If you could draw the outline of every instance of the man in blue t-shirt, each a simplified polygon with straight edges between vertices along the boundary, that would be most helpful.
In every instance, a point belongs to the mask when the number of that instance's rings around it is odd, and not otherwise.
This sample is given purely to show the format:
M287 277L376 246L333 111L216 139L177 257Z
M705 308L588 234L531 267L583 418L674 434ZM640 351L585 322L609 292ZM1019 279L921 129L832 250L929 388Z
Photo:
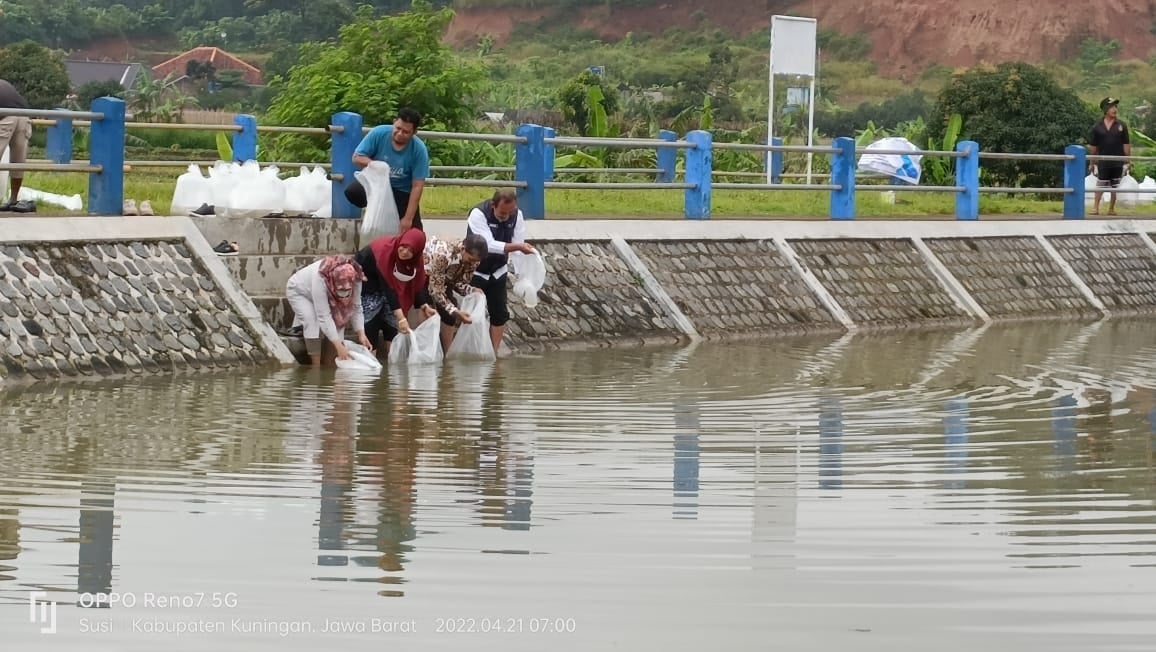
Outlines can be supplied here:
M375 126L364 138L355 151L352 162L360 168L365 168L373 160L386 162L390 167L390 179L394 198L399 212L401 233L412 227L421 229L420 201L430 169L428 149L422 140L415 135L420 125L421 117L417 111L403 107L392 125ZM364 208L367 204L367 195L363 186L355 180L345 190L346 197L355 205Z

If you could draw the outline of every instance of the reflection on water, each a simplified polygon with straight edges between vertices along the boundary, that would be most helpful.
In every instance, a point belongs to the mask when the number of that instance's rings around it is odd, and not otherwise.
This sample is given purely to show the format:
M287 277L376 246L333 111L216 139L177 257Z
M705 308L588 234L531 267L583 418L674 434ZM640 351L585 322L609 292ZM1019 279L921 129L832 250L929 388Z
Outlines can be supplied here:
M1027 649L1148 649L1155 633L1156 557L1156 334L1146 323L1104 322L699 346L684 349L573 353L397 370L379 378L329 370L291 370L255 376L199 376L11 389L0 394L0 628L13 649L170 649L377 648L391 636L431 650L472 645L485 649L681 649L712 644L752 650L773 639L784 649ZM57 633L45 634L29 619L30 590L59 603Z

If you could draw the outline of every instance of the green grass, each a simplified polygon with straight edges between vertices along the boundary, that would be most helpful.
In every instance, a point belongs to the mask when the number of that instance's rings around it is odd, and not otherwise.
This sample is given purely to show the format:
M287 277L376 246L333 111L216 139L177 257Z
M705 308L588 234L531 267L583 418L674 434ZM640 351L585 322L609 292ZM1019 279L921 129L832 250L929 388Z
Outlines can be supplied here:
M655 218L682 219L684 192L677 190L564 190L547 190L547 218L586 217ZM828 193L821 191L801 191L719 190L712 194L712 215L717 218L828 218ZM949 218L954 216L955 200L949 193L899 193L894 205L883 203L881 193L860 188L857 195L857 216L877 218ZM183 170L129 172L125 178L125 197L140 201L149 200L158 216L168 213L176 178ZM470 208L490 194L485 187L429 187L423 196L422 213L429 216L464 216ZM982 195L981 215L1062 215L1062 204L1058 196L1053 200L1031 199L1019 196ZM39 190L67 195L78 194L87 202L87 175L76 173L29 172L25 184ZM1154 205L1119 212L1128 215L1152 214ZM42 207L41 214L53 212L47 207Z

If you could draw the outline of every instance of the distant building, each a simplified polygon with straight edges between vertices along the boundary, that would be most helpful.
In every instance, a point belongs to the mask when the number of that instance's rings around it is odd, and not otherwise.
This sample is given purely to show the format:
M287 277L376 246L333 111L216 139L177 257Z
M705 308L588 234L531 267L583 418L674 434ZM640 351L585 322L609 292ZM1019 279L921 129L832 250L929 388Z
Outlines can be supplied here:
M244 83L253 86L260 86L264 84L261 72L258 68L219 48L202 46L193 49L156 65L152 69L155 78L162 79L174 73L174 83L180 83L184 80L187 67L189 62L194 61L211 64L217 72L228 70L233 70L241 72Z
M116 81L127 90L134 88L145 69L142 64L95 61L66 60L65 65L72 89L77 89L90 82L107 81Z

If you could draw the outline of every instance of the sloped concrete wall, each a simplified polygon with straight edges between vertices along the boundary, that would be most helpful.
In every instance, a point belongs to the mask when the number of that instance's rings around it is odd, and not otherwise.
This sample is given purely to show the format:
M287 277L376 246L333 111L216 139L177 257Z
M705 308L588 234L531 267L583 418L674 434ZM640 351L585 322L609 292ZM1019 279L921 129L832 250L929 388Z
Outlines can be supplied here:
M12 218L4 220L0 243L0 378L7 380L110 375L146 371L170 371L293 363L292 357L218 259L200 233L187 219L93 218Z

